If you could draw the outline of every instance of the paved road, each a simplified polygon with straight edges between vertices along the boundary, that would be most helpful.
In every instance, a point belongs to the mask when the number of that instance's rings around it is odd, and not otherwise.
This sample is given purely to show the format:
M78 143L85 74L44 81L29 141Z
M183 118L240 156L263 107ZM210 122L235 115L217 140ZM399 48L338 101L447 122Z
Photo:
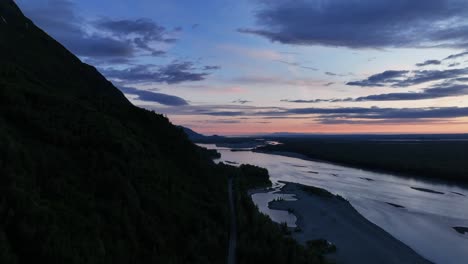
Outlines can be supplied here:
M234 204L233 187L233 179L229 177L228 182L228 193L229 197L230 215L230 233L228 251L228 257L227 263L230 264L235 264L236 262L236 256L237 234L237 229L236 212Z

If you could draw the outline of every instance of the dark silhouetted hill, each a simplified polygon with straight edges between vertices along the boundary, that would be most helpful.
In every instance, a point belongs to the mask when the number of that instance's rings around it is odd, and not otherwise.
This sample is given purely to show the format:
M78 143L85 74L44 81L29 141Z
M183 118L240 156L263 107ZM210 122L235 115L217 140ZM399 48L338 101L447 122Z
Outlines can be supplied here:
M226 261L229 221L227 186L227 175L241 175L243 171L227 166L215 166L208 154L190 142L183 130L173 125L163 116L134 106L108 81L93 67L82 62L26 18L12 0L0 0L0 264L21 263L75 264L82 263L222 263ZM245 222L243 232L263 230L251 235L253 244L243 255L246 259L263 258L270 263L278 263L279 259L270 259L267 250L287 257L289 263L305 263L315 256L292 242L282 243L283 236L271 222L263 228L258 221ZM259 216L258 211L251 209L248 215ZM272 247L265 236L277 242Z

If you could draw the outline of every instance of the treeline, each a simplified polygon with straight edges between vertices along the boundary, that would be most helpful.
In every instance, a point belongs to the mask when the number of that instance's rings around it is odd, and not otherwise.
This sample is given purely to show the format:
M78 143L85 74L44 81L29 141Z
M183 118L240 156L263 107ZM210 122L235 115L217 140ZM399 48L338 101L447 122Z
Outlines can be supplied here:
M0 23L0 263L173 263L225 263L228 234L227 181L205 153L191 143L182 130L173 126L164 116L132 106L119 91L92 67L83 63L23 16L12 0L1 0L0 13L8 23Z
M270 152L274 151L287 152L292 152L302 154L310 158L340 163L357 167L391 172L426 178L446 180L463 183L468 183L468 141L437 141L436 139L431 141L377 141L361 139L338 139L322 138L318 139L310 138L281 138L280 141L285 144L273 146L265 146L257 150Z
M238 229L237 257L240 264L249 264L268 263L272 264L289 263L327 263L324 257L315 245L304 246L300 245L293 239L289 230L285 225L280 225L271 221L269 217L259 212L257 208L248 194L248 190L261 187L270 187L271 183L266 169L248 165L241 165L239 170L232 170L235 180Z
M106 112L97 108L91 109L74 99L56 98L39 90L30 92L12 82L1 82L0 87L0 201L0 263L195 263L222 263L225 259L228 223L226 180L205 155L189 142L181 130L174 127L162 116L126 105L120 106L129 117L124 119L119 114Z
M0 23L0 264L47 263L51 264L160 263L224 263L226 259L229 225L227 178L229 173L242 174L241 170L214 165L211 158L219 154L202 150L190 142L182 129L174 126L164 116L132 106L119 91L92 67L83 63L24 17L12 0L0 0L0 14L9 23ZM244 225L243 237L247 235L257 241L276 241L269 250L264 242L261 247L251 247L249 255L256 258L276 254L273 250L283 248L280 231L269 234L267 230L249 235L249 229ZM255 220L253 232L263 224L276 230L273 224L263 217L263 222ZM289 239L286 244L288 248L298 247ZM252 206L250 214L255 215Z

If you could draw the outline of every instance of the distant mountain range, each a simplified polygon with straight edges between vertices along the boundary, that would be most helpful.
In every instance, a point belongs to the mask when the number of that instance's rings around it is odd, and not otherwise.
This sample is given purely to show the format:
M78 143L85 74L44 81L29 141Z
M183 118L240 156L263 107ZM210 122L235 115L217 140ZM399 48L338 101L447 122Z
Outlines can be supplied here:
M367 140L449 140L468 140L468 134L334 134L312 133L277 132L271 133L236 136L218 136L220 135L207 136L196 132L189 128L181 126L192 141L201 143L204 142L208 143L240 141L249 141L253 139L269 139L292 138L337 138Z

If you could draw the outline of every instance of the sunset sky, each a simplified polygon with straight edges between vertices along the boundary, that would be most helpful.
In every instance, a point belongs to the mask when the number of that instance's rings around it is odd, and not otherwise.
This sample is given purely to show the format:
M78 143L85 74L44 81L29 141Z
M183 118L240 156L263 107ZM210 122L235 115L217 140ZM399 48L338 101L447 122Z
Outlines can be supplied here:
M274 132L331 133L468 133L468 0L308 0L286 1L252 0L208 0L198 1L164 0L16 0L26 15L84 61L93 65L110 80L136 105L167 115L173 123L189 127L200 133L231 135Z

